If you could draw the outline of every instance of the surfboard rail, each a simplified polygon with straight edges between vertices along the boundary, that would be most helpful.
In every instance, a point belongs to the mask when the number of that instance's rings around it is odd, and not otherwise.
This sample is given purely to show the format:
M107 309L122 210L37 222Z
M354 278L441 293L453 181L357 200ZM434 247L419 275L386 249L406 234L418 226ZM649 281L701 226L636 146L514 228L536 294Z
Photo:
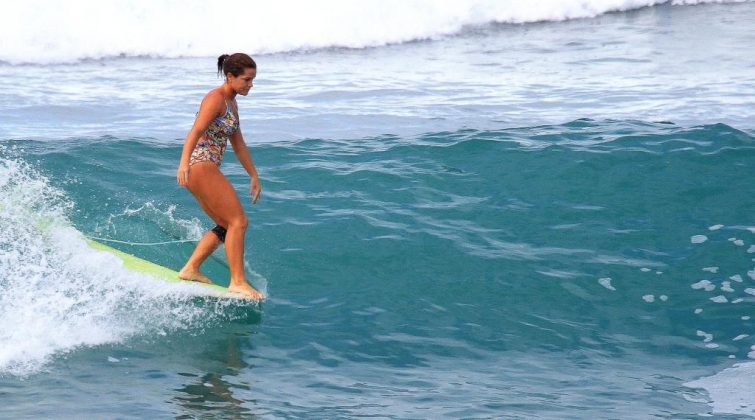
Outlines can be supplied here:
M119 250L91 239L87 239L88 245L94 249L107 252L114 255L123 261L124 268L137 273L144 274L159 280L174 283L180 283L196 285L207 288L211 295L240 299L245 298L241 294L229 292L227 288L216 284L210 284L181 280L178 276L178 272L174 270L135 256Z

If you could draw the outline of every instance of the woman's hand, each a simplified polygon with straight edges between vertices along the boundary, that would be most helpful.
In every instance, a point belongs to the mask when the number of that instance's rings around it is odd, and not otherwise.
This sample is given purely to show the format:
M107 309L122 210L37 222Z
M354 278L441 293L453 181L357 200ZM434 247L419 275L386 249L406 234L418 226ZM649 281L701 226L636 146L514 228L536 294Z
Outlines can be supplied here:
M252 197L253 203L254 205L257 202L261 194L262 189L261 184L261 183L258 176L254 175L251 180L250 193Z
M190 167L191 166L187 163L181 163L177 171L177 183L182 186L186 186L188 183Z

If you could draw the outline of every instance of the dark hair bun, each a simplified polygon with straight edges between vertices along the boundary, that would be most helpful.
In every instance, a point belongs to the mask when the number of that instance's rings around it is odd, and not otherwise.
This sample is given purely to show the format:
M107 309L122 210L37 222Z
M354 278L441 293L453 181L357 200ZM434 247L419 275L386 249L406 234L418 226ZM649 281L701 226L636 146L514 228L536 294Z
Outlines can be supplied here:
M231 55L224 54L218 57L217 66L219 75L226 75L229 73L237 77L243 73L246 68L251 68L256 69L256 63L249 55L242 53L235 53Z
M224 61L230 56L228 54L224 54L220 56L219 55L217 62L218 75L220 75L223 71L223 65Z

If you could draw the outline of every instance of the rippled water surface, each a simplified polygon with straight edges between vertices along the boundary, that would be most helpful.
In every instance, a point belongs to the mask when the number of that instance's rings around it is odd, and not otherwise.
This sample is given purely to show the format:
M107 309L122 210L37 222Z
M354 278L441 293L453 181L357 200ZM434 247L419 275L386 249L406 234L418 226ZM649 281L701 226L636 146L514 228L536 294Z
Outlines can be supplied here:
M251 222L246 244L248 277L271 297L259 306L201 297L192 285L159 284L121 268L115 260L86 246L85 237L104 238L120 249L172 268L181 266L210 222L187 192L174 184L181 143L204 92L215 84L212 59L121 58L55 65L0 65L0 308L0 414L9 417L231 417L565 418L732 417L753 416L753 303L755 299L755 194L755 127L751 106L754 61L740 47L755 42L753 3L675 7L669 5L564 22L472 27L455 36L368 49L330 49L256 56L261 71L250 96L239 100L243 130L264 183L263 199L254 207L248 199L248 178L232 153L222 167L241 197ZM206 263L206 273L227 285L227 264L221 250ZM33 88L22 83L31 72L42 82Z

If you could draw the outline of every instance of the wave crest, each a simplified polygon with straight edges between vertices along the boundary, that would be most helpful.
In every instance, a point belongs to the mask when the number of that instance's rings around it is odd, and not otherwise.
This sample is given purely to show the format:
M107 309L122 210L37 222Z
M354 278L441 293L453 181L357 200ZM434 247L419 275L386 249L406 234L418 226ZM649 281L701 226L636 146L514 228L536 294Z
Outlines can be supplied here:
M149 2L76 0L51 5L45 0L8 3L0 16L0 61L11 63L68 63L88 59L123 56L176 57L213 57L225 52L242 51L254 54L283 52L336 47L356 48L373 47L439 37L458 33L466 27L497 23L523 23L588 18L615 11L625 11L670 2L665 0L543 0L528 2L484 0L452 1L418 0L413 1L375 0L354 2L346 0L326 0L315 2L284 1L261 3L236 0L229 0L219 7L214 3L198 0L185 1L167 0ZM673 0L672 5L741 2L747 0Z
M73 202L47 178L22 159L5 157L7 150L0 146L0 272L0 376L9 375L23 377L39 372L56 357L79 348L118 343L136 336L162 336L176 330L201 329L221 320L243 317L225 309L229 306L239 308L241 304L223 300L213 301L214 305L197 298L192 285L155 282L124 269L120 260L110 254L97 251L88 246L83 235L73 227L65 214L75 206Z

